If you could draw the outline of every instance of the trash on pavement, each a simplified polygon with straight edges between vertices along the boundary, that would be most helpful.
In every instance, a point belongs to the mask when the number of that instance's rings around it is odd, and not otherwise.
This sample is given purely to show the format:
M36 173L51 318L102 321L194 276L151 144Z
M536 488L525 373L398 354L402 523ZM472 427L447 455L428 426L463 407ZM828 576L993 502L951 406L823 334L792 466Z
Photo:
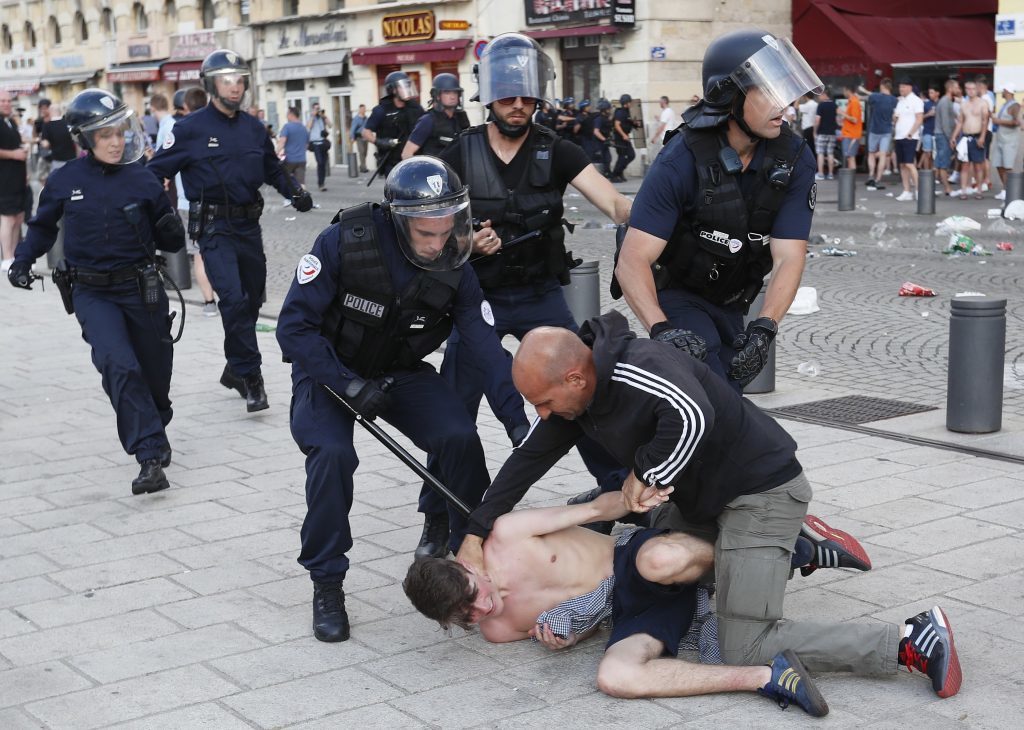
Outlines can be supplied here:
M937 224L935 234L941 236L956 233L964 233L970 231L976 231L981 229L981 224L977 221L969 217L960 215L954 215L946 218Z
M986 213L988 218L1002 218L1002 208L989 208Z
M949 242L943 252L948 255L958 256L968 254L979 256L992 255L981 244L977 244L973 239L965 235L951 234Z
M888 224L882 221L880 221L872 225L869 231L869 235L874 239L878 240L882 238L888 228Z
M1003 211L1003 217L1009 220L1019 220L1024 219L1024 200L1019 200L1019 199L1010 202Z
M816 361L811 360L811 361L802 362L799 364L797 369L798 373L812 377L818 376L820 372L820 367Z
M955 295L956 297L965 296L980 296L984 297L988 295L981 292L973 291L965 291L961 292L957 292Z
M295 221L296 220L296 216L289 216L291 217L286 217L284 220L287 222Z
M797 315L809 314L820 311L817 300L817 293L815 287L799 287L792 303L787 313Z
M1019 229L1001 218L997 218L984 229L988 232L998 234L1008 234L1013 235L1018 234Z
M901 285L898 296L935 297L938 294L932 289L907 281Z
M843 257L857 256L856 252L832 246L827 248L822 249L820 253L824 256Z
M1002 242L998 242L996 245L997 250L1004 251L1013 251L1014 247L1013 243L1004 241Z
M276 325L272 325L261 323L257 323L255 327L255 332L267 333L276 331Z

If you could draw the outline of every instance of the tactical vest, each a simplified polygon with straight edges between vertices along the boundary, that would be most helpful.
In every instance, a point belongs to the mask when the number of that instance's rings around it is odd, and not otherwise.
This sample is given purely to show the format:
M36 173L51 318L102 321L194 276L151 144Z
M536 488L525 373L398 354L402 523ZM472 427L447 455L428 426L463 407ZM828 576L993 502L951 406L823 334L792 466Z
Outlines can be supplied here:
M529 158L522 177L514 189L506 189L489 144L486 125L480 125L463 132L457 139L466 176L463 181L469 187L473 216L480 221L491 220L504 245L529 232L542 231L539 237L511 246L497 254L474 261L473 266L485 291L489 288L542 282L555 276L563 286L569 283L570 258L564 247L563 210L562 194L551 182L553 147L558 136L546 128L534 126L526 145Z
M443 343L451 333L453 326L451 313L461 277L461 270L442 272L419 271L402 293L395 292L389 271L382 254L373 212L377 205L366 203L342 211L338 216L342 271L337 293L324 315L321 333L332 345L342 362L363 378L372 378L396 370L414 367Z
M422 108L407 102L404 107L400 108L395 105L391 97L384 97L380 103L384 112L384 118L375 134L380 138L395 139L402 141L407 139L417 120L422 114Z
M658 261L663 268L662 276L655 275L660 288L679 287L695 293L711 302L722 306L736 304L748 306L760 291L764 278L771 270L770 231L786 194L794 166L805 144L785 124L779 137L766 141L765 155L753 192L744 200L739 183L739 174L728 174L723 168L719 153L728 146L723 133L717 130L701 131L680 127L684 142L694 155L698 178L697 199L694 214L679 221ZM666 145L673 134L666 136Z
M458 134L470 126L468 117L462 109L456 111L454 117L449 118L443 110L432 110L428 113L433 115L432 132L417 153L419 155L428 155L437 157L447 146L453 142Z

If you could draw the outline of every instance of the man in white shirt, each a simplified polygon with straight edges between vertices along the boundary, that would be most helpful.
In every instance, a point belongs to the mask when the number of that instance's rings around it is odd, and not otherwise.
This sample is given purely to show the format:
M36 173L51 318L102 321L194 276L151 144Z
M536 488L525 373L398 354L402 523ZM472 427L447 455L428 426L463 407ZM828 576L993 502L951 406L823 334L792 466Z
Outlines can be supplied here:
M665 133L677 127L680 121L678 116L675 112L669 105L669 98L661 95L659 103L661 110L659 120L659 124L653 136L652 142L660 145L663 141Z
M798 108L800 116L801 133L813 152L815 146L814 133L814 127L818 104L813 95L808 95Z
M895 151L900 170L903 188L903 192L895 198L898 202L914 200L917 186L916 152L923 122L924 106L922 99L913 92L913 83L909 77L904 77L899 80L898 87L900 96L893 115L894 127Z

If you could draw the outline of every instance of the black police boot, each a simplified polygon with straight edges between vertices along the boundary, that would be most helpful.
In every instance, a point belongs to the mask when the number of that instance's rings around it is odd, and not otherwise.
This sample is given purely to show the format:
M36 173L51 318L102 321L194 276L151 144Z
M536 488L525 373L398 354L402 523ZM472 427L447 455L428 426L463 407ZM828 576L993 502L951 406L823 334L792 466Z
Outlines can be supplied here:
M220 384L229 389L233 389L237 391L241 397L246 398L246 388L244 380L233 372L229 365L225 365L224 370L220 379Z
M172 449L168 444L165 448L161 449L160 454L160 463L161 467L166 468L171 465L172 455Z
M448 513L444 513L426 514L423 531L418 545L414 554L414 559L429 558L429 557L442 558L448 554L449 528Z
M572 505L588 503L600 496L601 492L600 487L595 487L589 491L579 494L567 500L567 505ZM607 535L610 534L614 526L614 521L598 521L582 525L582 527Z
M139 475L132 483L132 493L135 495L160 491L169 487L169 483L163 471L160 458L146 459L141 463L141 467Z
M246 392L246 404L247 412L261 411L269 407L267 396L264 386L264 382L261 374L258 372L243 379Z
M350 638L350 627L349 620L345 607L345 597L342 583L322 583L314 582L313 615L313 629L315 638L324 642L336 642L345 641Z

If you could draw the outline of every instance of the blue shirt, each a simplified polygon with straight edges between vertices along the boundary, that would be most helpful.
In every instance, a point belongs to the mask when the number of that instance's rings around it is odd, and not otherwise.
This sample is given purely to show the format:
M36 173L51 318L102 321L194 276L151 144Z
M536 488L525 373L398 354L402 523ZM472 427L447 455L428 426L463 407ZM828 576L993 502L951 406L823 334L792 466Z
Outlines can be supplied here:
M29 221L27 237L18 245L15 256L17 261L31 264L53 246L58 233L58 223L63 220L65 259L73 266L100 271L120 269L147 259L154 251L153 226L164 214L175 213L159 179L141 163L119 166L107 166L96 161L91 154L71 161L51 174L41 192L36 215ZM142 221L137 232L122 209L131 204L138 204L142 211Z
M673 137L656 158L637 194L632 207L630 225L667 242L680 220L694 217L698 200L698 177L694 155L685 142L685 134L679 133ZM803 147L797 160L781 207L774 221L770 234L772 238L806 240L810 232L813 210L811 205L816 165L811 149L804 144L802 139L796 138L793 143ZM765 143L760 141L748 166L740 175L740 187L745 197L752 192L760 170L764 164Z
M928 136L934 135L935 125L935 116L929 117L925 116L922 127L922 134ZM935 108L936 103L928 99L924 101L924 114L927 114Z
M283 355L292 361L293 385L309 377L341 394L357 374L341 361L331 344L321 333L324 315L337 293L341 281L342 247L339 234L340 224L334 224L325 229L317 238L309 255L315 257L320 266L319 273L300 284L297 271L279 316L276 333ZM467 354L487 376L485 393L491 406L508 431L527 423L522 398L512 384L506 354L502 348L493 325L493 318L472 267L464 265L451 314L460 336L460 348L467 348ZM386 221L381 211L375 210L374 220L384 263L389 272L394 291L405 291L413 278L423 270L410 263L400 251L392 224Z
M872 134L891 134L893 130L893 115L898 102L897 98L890 94L884 94L880 92L870 93L867 104L870 111L868 118L868 132Z
M279 130L279 137L285 137L284 149L285 153L285 161L289 163L305 163L308 143L310 138L309 133L305 126L296 121L289 121Z
M427 112L417 120L416 124L409 137L408 141L420 147L422 147L433 132L435 119L433 113Z
M353 139L357 139L361 138L361 134L366 125L366 117L358 114L352 118L351 137Z
M147 165L158 178L170 178L180 171L186 196L190 202L204 201L217 204L243 205L255 203L260 186L266 183L272 185L285 197L291 197L300 186L286 175L262 123L244 111L227 118L211 103L205 107L177 121L167 139Z

